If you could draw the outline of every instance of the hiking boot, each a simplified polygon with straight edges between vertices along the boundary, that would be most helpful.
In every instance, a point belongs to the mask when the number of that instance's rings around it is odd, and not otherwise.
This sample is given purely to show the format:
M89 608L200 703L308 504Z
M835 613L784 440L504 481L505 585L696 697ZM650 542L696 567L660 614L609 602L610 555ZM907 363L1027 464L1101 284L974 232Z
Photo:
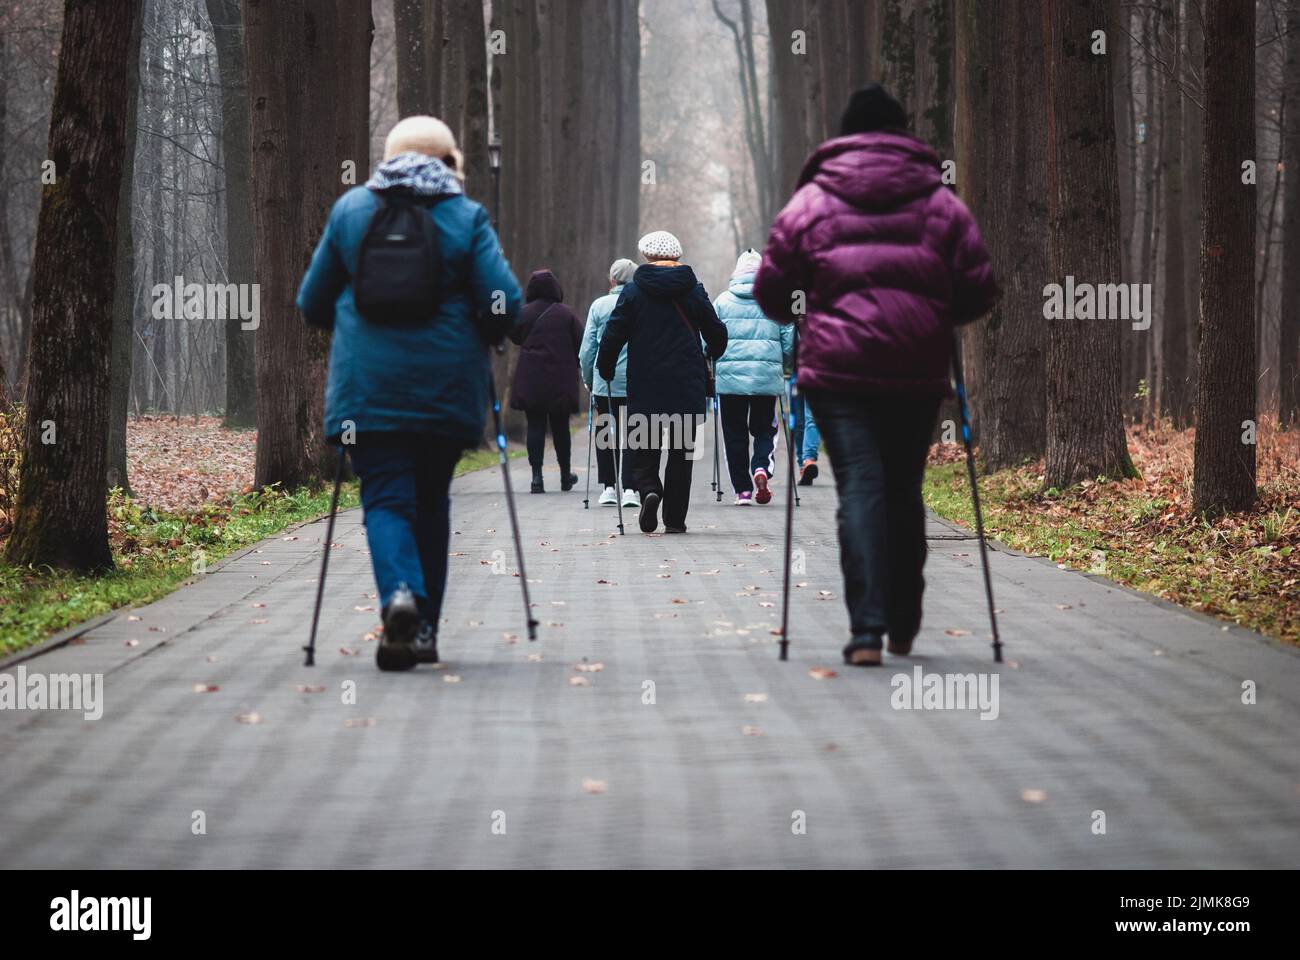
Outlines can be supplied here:
M618 506L618 495L614 486L606 486L598 501L598 505L615 507Z
M376 665L382 671L405 671L415 666L416 660L412 645L421 623L417 600L404 583L392 595L382 611L383 633L376 651Z
M639 518L639 527L643 533L652 533L657 529L658 523L657 512L661 497L659 493L651 491L644 496L640 509Z
M753 493L750 491L743 491L738 493L734 502L734 505L741 506L753 505Z
M859 637L855 637L842 651L845 664L857 666L878 666L882 663L881 637L877 634L865 634Z
M685 534L687 531L685 524L679 525L665 523L665 534Z
M639 508L641 505L641 499L639 494L634 490L625 488L622 497L622 506L628 508Z
M888 640L887 647L888 652L892 655L901 656L909 656L912 650L914 637L908 637L895 639L891 633Z
M804 461L800 474L798 483L802 486L811 486L814 479L818 476L819 470L817 460L809 459Z
M545 493L542 470L542 467L532 467L532 477L530 493L537 494Z
M772 495L768 487L768 475L765 470L760 469L755 472L753 477L756 489L754 497L755 502L761 505L766 504L771 501Z
M567 467L561 467L561 490L566 492L572 489L577 484L579 477L574 473L570 472Z

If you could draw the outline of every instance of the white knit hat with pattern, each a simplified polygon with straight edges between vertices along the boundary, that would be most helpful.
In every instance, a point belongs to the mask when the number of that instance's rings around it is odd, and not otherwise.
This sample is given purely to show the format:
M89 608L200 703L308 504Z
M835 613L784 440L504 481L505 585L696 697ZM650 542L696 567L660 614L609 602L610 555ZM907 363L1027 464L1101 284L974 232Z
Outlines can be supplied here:
M739 256L732 276L741 276L756 273L761 265L762 257L756 250L749 248L742 252Z
M666 231L654 231L643 236L638 243L638 251L647 261L666 260L679 260L683 253L682 247L678 239L672 234Z

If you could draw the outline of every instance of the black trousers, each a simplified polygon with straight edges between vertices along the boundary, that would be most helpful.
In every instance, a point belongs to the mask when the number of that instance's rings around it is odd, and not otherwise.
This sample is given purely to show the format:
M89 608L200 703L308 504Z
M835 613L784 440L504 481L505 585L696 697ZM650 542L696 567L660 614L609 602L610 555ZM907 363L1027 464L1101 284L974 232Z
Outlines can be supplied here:
M565 411L552 411L526 410L527 428L527 447L529 464L533 467L540 467L544 464L545 444L548 427L551 432L557 459L562 472L567 474L570 468L571 446L571 437L569 429L569 413Z
M727 466L733 488L737 494L753 490L753 474L761 468L771 477L775 467L774 452L777 429L776 413L777 396L763 396L727 395L720 395L720 414ZM753 437L752 458L750 450L750 438Z
M920 629L924 583L922 573L927 554L922 487L926 458L939 406L939 399L832 394L809 391L806 395L832 462L839 504L837 514L840 560L853 638L887 634L896 641L911 640Z
M665 525L683 527L689 507L691 482L694 459L700 455L701 449L696 442L698 419L687 415L681 418L686 436L674 436L670 430L666 441L664 435L651 431L645 431L645 442L629 452L636 488L643 500L649 492L658 493L662 500L662 517ZM633 444L635 434L629 433L629 445ZM660 477L661 459L663 463L662 481Z
M619 486L616 482L616 454L620 441L618 423L620 418L626 419L626 398L593 395L591 399L598 418L595 422L595 435L592 442L596 445L599 484L609 487ZM634 489L631 460L624 450L621 465L621 488Z

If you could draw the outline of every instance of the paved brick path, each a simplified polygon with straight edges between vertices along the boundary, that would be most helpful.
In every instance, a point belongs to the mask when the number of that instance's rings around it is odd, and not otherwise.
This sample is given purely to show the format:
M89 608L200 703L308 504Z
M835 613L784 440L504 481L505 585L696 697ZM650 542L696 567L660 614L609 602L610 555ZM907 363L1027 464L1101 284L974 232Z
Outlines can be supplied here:
M651 866L1298 867L1300 859L1300 655L1040 560L997 551L993 567L1009 662L999 669L999 717L982 721L975 711L893 710L891 679L897 674L991 671L976 546L960 532L933 521L925 626L914 658L888 658L884 669L850 671L837 663L845 632L830 476L803 493L796 536L807 560L794 597L791 661L778 663L771 629L779 622L783 483L769 508L713 503L707 461L698 465L689 536L644 538L628 515L628 536L613 540L614 510L582 507L578 491L519 497L541 640L521 641L522 611L498 472L487 470L455 481L450 594L440 641L447 668L381 676L373 667L374 600L359 512L340 517L317 667L301 666L324 523L309 525L229 562L163 601L100 625L77 642L26 662L28 670L105 672L105 716L0 711L0 867L544 867ZM1257 704L1241 703L1245 680L1257 683ZM525 463L513 462L516 489L527 489ZM204 812L206 834L193 833L195 810ZM1095 811L1104 811L1106 834L1094 834ZM839 675L816 680L809 670L825 666Z

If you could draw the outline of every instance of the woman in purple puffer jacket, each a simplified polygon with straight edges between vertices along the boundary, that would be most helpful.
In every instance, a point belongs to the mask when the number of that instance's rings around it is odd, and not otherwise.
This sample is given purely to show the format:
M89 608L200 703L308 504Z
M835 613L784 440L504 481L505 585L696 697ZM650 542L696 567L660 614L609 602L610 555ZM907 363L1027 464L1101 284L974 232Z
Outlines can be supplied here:
M753 293L768 317L800 325L797 383L815 414L833 466L839 495L838 534L852 638L843 651L846 664L879 665L886 633L891 654L908 655L920 626L926 545L921 487L927 453L941 399L948 395L954 327L978 319L995 305L999 290L978 228L964 203L941 183L939 159L933 150L907 133L904 110L877 84L855 92L843 117L840 136L821 145L807 161L797 191L774 222Z

